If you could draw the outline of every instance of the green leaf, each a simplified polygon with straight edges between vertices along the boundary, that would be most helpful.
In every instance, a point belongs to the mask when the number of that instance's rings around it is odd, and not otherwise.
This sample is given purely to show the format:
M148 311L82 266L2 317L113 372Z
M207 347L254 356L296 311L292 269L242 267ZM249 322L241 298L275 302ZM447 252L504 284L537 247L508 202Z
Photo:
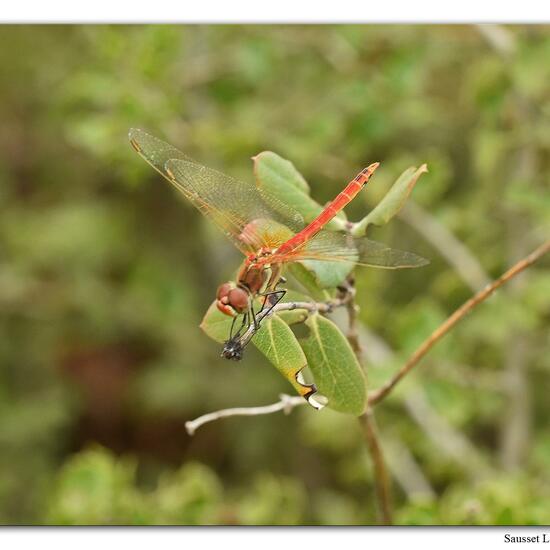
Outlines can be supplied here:
M320 286L315 273L299 262L288 264L287 270L305 289L312 298L319 301L323 301L330 298L330 294Z
M297 310L282 311L278 312L277 316L289 325L295 324L303 322L307 319L308 312L303 309L295 309ZM283 302L311 302L311 297L309 296L294 290L288 290L284 297Z
M310 189L308 184L305 179L290 161L284 159L275 153L270 151L264 151L253 157L255 174L259 185L263 185L270 187L278 185L289 185L302 192L308 195L310 194Z
M420 176L427 171L427 165L423 164L420 168L411 167L404 171L384 197L372 211L355 226L352 232L353 236L360 236L364 235L368 226L372 224L378 226L384 225L398 213L404 205Z
M333 322L318 314L314 314L309 317L306 323L310 330L310 334L307 338L300 341L316 384L320 393L328 398L328 407L341 412L359 415L364 412L366 405L366 382L364 374L348 341L339 329Z
M300 395L305 396L311 392L311 386L299 383L296 378L297 374L306 366L307 360L296 337L285 321L276 314L262 322L261 327L251 340L257 348L291 384ZM207 311L200 326L205 333L217 342L222 343L227 340L232 322L232 318L220 312L217 308L214 301Z
M322 289L334 288L342 284L353 269L355 265L351 262L326 262L314 260L301 260L301 264L314 276L317 286Z
M295 309L297 310L283 311L275 314L288 325L298 324L303 322L307 319L308 313L303 309Z
M332 289L342 284L354 267L352 262L329 262L313 260L303 260L290 264L287 268L289 272L307 291L313 298L319 301L329 300L330 296L326 289Z
M201 322L200 327L209 337L219 343L224 343L228 338L233 320L232 318L219 311L216 305L216 300L209 307Z
M303 217L307 224L318 216L324 208L309 196L309 185L291 162L270 151L265 151L254 157L254 170L257 187L276 197L285 204L292 205ZM344 230L345 215L342 211L337 217L327 224L326 228L334 230Z
M254 344L276 368L292 385L299 394L304 396L311 392L311 387L304 384L300 384L296 378L298 374L307 364L307 360L296 337L288 325L275 314L261 324L261 328L257 333L252 340Z

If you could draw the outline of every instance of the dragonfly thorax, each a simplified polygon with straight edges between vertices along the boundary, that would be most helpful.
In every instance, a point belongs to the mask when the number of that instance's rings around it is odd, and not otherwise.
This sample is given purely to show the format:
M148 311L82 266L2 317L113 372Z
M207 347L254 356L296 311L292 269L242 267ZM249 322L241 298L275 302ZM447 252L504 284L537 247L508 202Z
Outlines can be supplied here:
M245 263L240 272L238 278L238 284L249 290L252 295L256 295L265 292L272 276L272 268L268 265L259 265L255 264L249 265Z
M261 260L265 260L265 258L270 256L274 253L275 249L271 248L261 247L257 253L249 254L244 262L248 266L252 266ZM264 263L266 262L261 262Z

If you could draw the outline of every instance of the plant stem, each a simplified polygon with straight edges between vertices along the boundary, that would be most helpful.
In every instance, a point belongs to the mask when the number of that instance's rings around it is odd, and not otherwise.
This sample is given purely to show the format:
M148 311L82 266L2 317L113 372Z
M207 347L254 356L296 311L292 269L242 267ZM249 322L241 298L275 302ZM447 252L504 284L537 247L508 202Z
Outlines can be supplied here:
M390 490L390 480L387 470L372 410L368 408L358 419L373 462L375 474L374 479L379 515L379 523L386 525L392 525L392 510ZM346 287L342 289L349 298L345 305L348 313L348 325L347 338L360 364L364 366L364 353L359 338L357 323L358 307L355 302L355 280L350 276L346 282Z
M363 367L364 363L364 353L359 339L359 335L357 323L358 307L355 302L355 294L356 292L353 278L349 277L347 283L348 287L345 289L349 298L346 304L345 303L348 315L348 325L347 338L359 362Z
M537 261L543 256L550 251L550 240L548 240L523 259L518 262L496 280L477 293L460 307L427 338L417 349L401 369L384 385L369 396L369 405L375 405L387 396L401 379L409 373L440 339L444 336L463 318L478 305L487 299L493 292Z
M390 489L390 480L387 471L376 427L375 421L372 410L370 408L358 418L373 461L375 476L375 487L380 518L379 522L385 525L392 525L392 511Z
M280 401L270 405L254 407L244 407L224 409L203 415L193 420L185 422L185 426L188 434L192 436L199 427L207 423L223 418L234 416L255 416L275 413L282 410L285 414L289 414L293 408L303 405L308 403L300 396L291 396L284 394L280 394Z

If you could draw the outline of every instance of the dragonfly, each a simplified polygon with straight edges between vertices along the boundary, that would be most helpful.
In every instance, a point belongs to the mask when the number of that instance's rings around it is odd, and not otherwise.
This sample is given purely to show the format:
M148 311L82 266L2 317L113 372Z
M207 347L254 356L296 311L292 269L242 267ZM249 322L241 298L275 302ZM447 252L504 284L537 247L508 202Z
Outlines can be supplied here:
M345 262L352 267L356 265L392 269L421 267L429 262L414 253L394 249L365 237L355 238L343 231L330 231L325 227L363 189L380 164L376 161L361 171L314 219L307 223L299 212L258 185L240 181L197 162L169 144L138 129L130 129L129 139L133 148L195 206L204 216L213 222L245 257L235 281L225 282L217 288L216 305L221 312L233 318L230 334L224 345L222 356L228 359L240 360L245 346L258 329L260 321L268 315L285 295L283 269L288 264L307 261L320 262ZM262 303L261 308L255 312L255 305L258 298ZM242 320L237 332L235 322L240 316Z

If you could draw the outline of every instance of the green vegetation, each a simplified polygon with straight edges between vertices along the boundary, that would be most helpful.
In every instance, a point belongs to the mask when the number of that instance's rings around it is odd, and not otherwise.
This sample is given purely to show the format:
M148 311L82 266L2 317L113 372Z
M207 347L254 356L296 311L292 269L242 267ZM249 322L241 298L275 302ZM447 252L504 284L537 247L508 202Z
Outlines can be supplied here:
M199 328L218 284L233 277L241 259L238 252L128 146L127 129L138 126L168 141L201 162L240 179L259 179L272 190L284 187L302 201L305 218L314 216L318 207L305 196L325 204L363 167L380 160L375 177L346 211L350 220L366 219L369 237L430 259L430 266L414 270L356 269L357 299L369 389L379 387L399 368L418 344L470 295L546 239L550 228L550 94L550 32L543 26L480 28L469 26L6 26L1 28L0 223L0 524L375 524L374 473L356 417L326 408L318 413L305 405L285 414L220 419L187 436L184 422L214 409L269 404L294 390L261 353L250 345L241 364L220 359L220 347ZM550 282L547 257L482 305L437 346L375 411L392 479L397 524L549 524L550 516L549 372ZM427 166L403 209L387 224L386 213L403 205L395 194L424 162ZM305 355L316 355L315 333L332 331L330 322L310 317Z

